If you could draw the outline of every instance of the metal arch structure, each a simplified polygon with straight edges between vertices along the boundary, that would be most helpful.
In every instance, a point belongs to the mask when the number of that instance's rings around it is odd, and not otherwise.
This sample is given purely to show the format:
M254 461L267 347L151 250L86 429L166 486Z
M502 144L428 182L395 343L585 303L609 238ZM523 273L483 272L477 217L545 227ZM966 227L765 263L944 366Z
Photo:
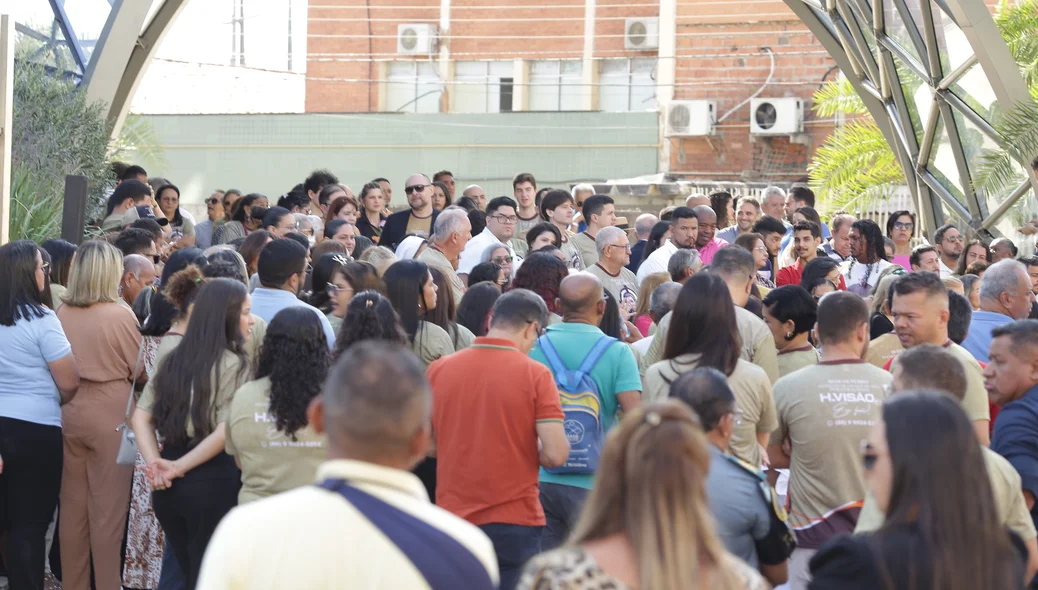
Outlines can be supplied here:
M83 78L82 85L90 102L99 101L106 105L111 134L113 138L118 136L137 88L145 73L148 65L176 18L187 4L187 0L113 0L110 13Z
M826 48L862 99L902 166L927 235L940 225L953 219L964 223L977 232L999 233L995 225L1009 220L1008 211L1025 205L1019 199L1038 188L1033 173L1018 161L1020 182L1014 189L1002 194L987 194L975 188L971 180L978 171L983 149L1004 145L992 123L996 116L1028 98L1027 88L1008 49L983 0L784 0ZM1022 218L1038 211L1017 213Z

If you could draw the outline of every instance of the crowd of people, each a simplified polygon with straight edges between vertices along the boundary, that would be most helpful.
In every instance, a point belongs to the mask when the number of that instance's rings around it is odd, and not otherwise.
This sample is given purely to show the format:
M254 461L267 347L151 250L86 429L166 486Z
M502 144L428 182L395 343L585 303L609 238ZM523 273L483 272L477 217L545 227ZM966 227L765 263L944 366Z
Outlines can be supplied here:
M587 184L564 189L541 187L529 172L514 176L513 195L489 198L477 184L461 189L450 171L408 176L403 184L406 206L393 206L391 181L378 177L355 193L328 171L317 170L273 204L264 194L216 190L206 201L207 218L198 222L180 205L180 189L136 166L121 166L96 237L81 243L16 241L0 247L0 559L10 590L70 589L457 588L475 589L724 588L959 590L1033 588L1038 565L1038 259L1006 239L966 242L956 225L942 225L927 242L912 211L894 211L885 226L838 211L822 221L811 189L769 187L757 198L716 191L618 227L616 203Z

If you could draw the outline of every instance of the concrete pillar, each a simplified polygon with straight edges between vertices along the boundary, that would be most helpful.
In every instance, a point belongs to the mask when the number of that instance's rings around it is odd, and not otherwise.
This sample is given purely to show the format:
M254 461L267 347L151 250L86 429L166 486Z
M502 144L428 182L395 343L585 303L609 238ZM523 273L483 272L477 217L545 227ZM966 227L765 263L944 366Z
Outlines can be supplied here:
M659 29L659 43L656 93L659 110L658 122L660 147L659 151L658 172L666 173L670 171L671 149L670 140L664 137L666 112L669 104L674 98L675 93L676 69L677 0L660 0Z
M529 79L530 65L528 61L523 59L515 59L513 62L513 112L529 111Z
M596 86L598 74L594 58L596 13L596 0L585 0L584 31L584 40L582 60L582 97L581 106L583 110L598 110L598 95Z
M444 89L441 95L441 112L454 112L454 88L452 83L454 78L454 68L450 56L450 50L448 40L450 35L451 17L451 0L441 0L440 6L439 39L438 74Z

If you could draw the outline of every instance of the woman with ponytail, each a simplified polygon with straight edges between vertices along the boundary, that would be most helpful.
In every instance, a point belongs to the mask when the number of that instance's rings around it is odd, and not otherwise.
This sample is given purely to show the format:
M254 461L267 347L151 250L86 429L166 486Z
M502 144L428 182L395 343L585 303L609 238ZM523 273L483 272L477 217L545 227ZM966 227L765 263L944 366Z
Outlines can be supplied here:
M226 452L233 456L242 470L242 486L237 503L242 504L313 483L318 465L326 459L326 437L314 431L309 424L307 410L310 403L320 392L326 377L329 363L327 342L319 318L311 310L300 307L289 307L277 313L269 324L262 346L254 380L244 385L234 393L226 426Z
M601 455L596 481L570 539L564 547L531 559L517 587L521 590L543 590L566 588L762 590L768 586L759 573L727 551L714 529L705 485L710 459L709 444L698 418L683 402L674 399L641 407L627 413L609 435Z
M335 360L353 345L364 340L385 340L409 347L410 343L399 317L389 299L376 291L369 290L352 297L347 305L344 320L336 339L336 348L333 354Z

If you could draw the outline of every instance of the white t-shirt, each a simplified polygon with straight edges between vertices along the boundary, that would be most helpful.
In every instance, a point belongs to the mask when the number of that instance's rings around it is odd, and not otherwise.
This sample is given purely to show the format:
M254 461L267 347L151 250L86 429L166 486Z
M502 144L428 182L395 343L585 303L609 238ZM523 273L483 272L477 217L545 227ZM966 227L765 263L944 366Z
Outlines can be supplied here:
M503 243L513 258L513 277L514 271L518 267L519 259L511 245L509 240L503 242L493 235L489 228L485 228L481 233L469 240L461 254L457 270L457 274L470 274L475 266L481 262L481 257L487 247L498 242Z
M848 291L853 292L863 297L867 297L871 292L879 281L881 274L893 264L883 259L869 264L863 264L853 258L843 265L843 272ZM862 281L866 281L864 285Z
M679 249L668 238L657 250L653 251L647 259L643 261L638 270L637 277L640 284L647 275L663 272L668 272L668 265L670 257Z

